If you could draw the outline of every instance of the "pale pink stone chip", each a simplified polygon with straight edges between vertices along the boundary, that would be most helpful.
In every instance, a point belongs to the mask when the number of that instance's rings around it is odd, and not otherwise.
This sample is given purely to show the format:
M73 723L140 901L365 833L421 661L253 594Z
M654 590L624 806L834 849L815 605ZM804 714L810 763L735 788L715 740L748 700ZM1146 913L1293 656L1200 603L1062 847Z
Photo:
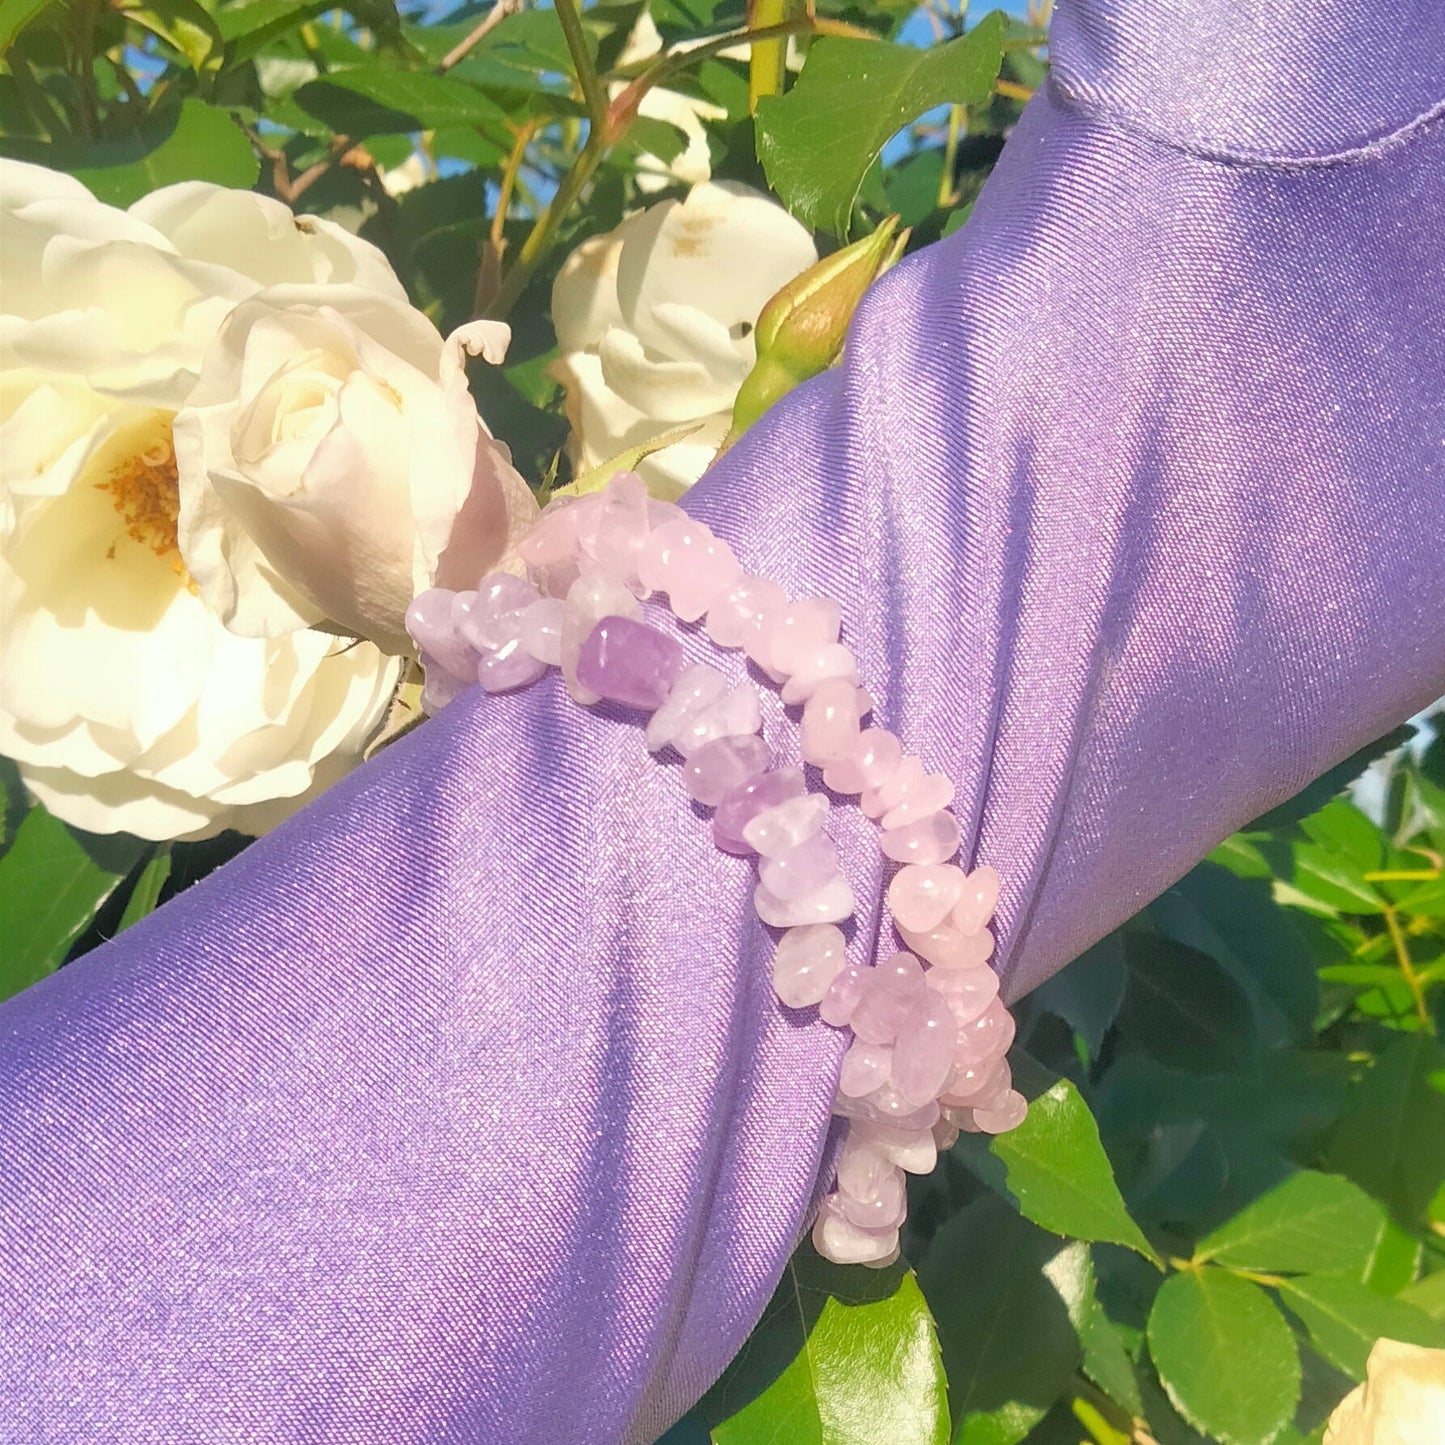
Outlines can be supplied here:
M890 883L887 895L890 908L899 926L914 932L925 933L939 926L948 916L961 894L965 880L964 872L954 864L908 865L902 868Z
M872 1043L856 1037L843 1058L838 1086L840 1092L850 1097L861 1097L874 1091L888 1082L893 1066L893 1050L889 1045Z
M998 1134L1015 1128L1022 1123L1029 1107L1023 1095L1012 1090L1000 1104L992 1108L974 1110L973 1121L983 1133Z
M895 734L883 729L871 728L860 733L846 754L825 766L824 785L833 791L843 794L855 794L880 786L900 764L902 757L902 746Z
M712 641L720 647L733 648L742 646L750 626L759 614L786 606L787 596L783 589L771 580L750 575L742 575L708 609L706 628Z
M764 741L756 735L718 737L694 752L683 767L684 783L694 800L708 807L716 806L728 792L766 771L771 763L770 753Z
M699 522L686 516L667 522L649 534L638 554L638 578L645 589L667 592L672 612L683 622L697 621L742 576L742 569L730 547Z
M770 616L766 643L756 661L785 678L796 672L806 659L820 647L838 641L842 620L841 608L836 602L825 598L802 598Z
M760 883L754 891L755 910L764 923L772 927L791 928L807 924L842 922L853 914L856 904L851 887L840 874L815 890L795 899L782 899Z
M807 793L762 811L743 826L744 841L763 857L773 857L795 847L821 830L831 809L826 797L818 793Z
M830 923L789 928L775 950L773 974L775 989L781 1001L790 1007L801 1008L820 1003L846 965L846 941L840 929Z
M823 644L810 651L782 687L782 701L787 705L806 702L823 682L831 678L842 678L856 685L857 679L857 663L851 651L840 643Z
M983 964L960 967L936 967L928 971L925 982L946 1001L958 1025L964 1026L978 1019L999 994L999 979L992 969Z
M815 833L790 849L764 860L759 871L761 883L775 896L784 900L796 900L814 894L841 875L836 847L826 834Z
M805 704L800 730L802 755L806 762L822 766L848 756L859 736L861 712L859 689L844 677L822 682Z
M941 863L953 857L960 844L960 828L954 816L949 810L940 810L894 829L881 831L879 839L881 851L890 859L898 862L923 865Z
M696 664L686 669L674 685L667 699L649 720L644 735L647 748L654 753L660 752L673 743L674 737L685 728L690 718L727 694L729 687L727 680L720 672L704 664Z
M929 996L915 1004L901 1027L894 1047L891 1081L900 1094L913 1105L922 1105L935 1098L951 1074L958 1033L958 1026L946 1000L930 992Z
M965 967L986 962L993 955L994 937L987 929L973 935L965 935L950 923L946 922L933 929L922 932L899 927L899 932L907 946L937 968Z
M959 899L953 908L951 922L965 935L977 934L991 918L997 905L1000 889L999 875L991 866L983 865L969 873Z

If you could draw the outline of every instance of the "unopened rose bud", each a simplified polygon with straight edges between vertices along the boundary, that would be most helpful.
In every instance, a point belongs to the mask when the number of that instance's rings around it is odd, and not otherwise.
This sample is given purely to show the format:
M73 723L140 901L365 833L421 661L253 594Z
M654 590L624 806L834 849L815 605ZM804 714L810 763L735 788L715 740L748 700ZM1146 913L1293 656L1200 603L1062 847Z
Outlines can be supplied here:
M897 217L889 217L869 236L829 256L788 282L762 309L755 331L757 362L741 386L734 407L732 428L723 446L730 445L771 406L800 383L832 366L839 359L852 317L869 286L899 259L909 233L897 231Z

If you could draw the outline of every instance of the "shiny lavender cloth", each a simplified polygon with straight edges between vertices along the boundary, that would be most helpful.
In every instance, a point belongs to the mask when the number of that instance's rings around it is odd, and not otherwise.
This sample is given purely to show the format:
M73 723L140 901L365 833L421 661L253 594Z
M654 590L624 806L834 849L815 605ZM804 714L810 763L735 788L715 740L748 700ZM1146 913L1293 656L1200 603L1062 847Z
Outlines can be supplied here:
M517 697L467 697L156 917L0 1011L0 1437L71 1445L648 1441L687 1407L724 1366L758 1316L803 1225L824 1141L840 1037L773 1001L767 935L750 914L748 866L715 852L673 769L647 761L635 726L572 707L552 682ZM844 369L796 393L688 498L756 571L840 598L882 720L955 779L966 844L1005 875L1000 960L1017 997L1171 882L1228 831L1445 690L1445 120L1445 14L1437 4L1258 7L1257 32L1237 4L1098 4L1059 5L1055 83L1031 105L964 234L899 267L864 309ZM874 937L882 878L861 822L843 841L861 904L857 953Z

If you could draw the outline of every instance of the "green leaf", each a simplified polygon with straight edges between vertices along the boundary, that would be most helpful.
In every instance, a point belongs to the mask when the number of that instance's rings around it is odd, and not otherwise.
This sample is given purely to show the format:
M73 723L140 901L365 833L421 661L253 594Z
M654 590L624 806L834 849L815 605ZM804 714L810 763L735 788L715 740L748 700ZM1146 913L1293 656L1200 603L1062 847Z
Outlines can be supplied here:
M227 44L226 65L230 68L251 59L277 39L299 28L334 6L327 0L299 5L291 0L254 0L248 4L224 6L216 16L218 27Z
M920 115L942 103L980 104L988 98L999 70L1004 19L994 12L961 38L927 49L865 40L830 38L815 41L801 75L787 95L762 99L755 118L757 151L771 187L802 222L846 238L863 179L892 135Z
M191 97L175 110L123 140L88 147L75 157L79 163L66 167L102 201L122 207L163 186L185 180L200 179L235 188L249 188L256 180L259 164L247 138L227 114Z
M1258 1199L1198 1243L1195 1262L1211 1261L1252 1270L1305 1273L1323 1270L1364 1270L1386 1224L1385 1210L1354 1183L1339 1176L1301 1170Z
M959 1155L989 1184L1006 1190L1026 1218L1054 1233L1088 1241L1122 1244L1157 1263L1157 1256L1128 1212L1114 1178L1113 1169L1101 1143L1097 1123L1074 1083L1063 1077L1031 1102L1025 1120L1016 1128L984 1142L984 1136L965 1136L959 1143Z
M1242 1064L1254 1051L1255 1027L1248 997L1211 956L1169 938L1132 933L1125 939L1129 979L1117 1026L1132 1044L1174 1066L1212 1072Z
M806 1244L795 1254L757 1329L699 1407L719 1445L752 1445L763 1439L799 1445L865 1445L884 1440L902 1445L935 1445L948 1439L945 1384L933 1322L914 1274L901 1264L882 1270L832 1265Z
M223 56L224 40L214 18L195 0L150 0L150 3L125 3L117 7L126 19L155 35L182 56L198 75L219 67Z
M1445 1323L1445 1270L1429 1275L1400 1291L1399 1298L1416 1306L1438 1323Z
M0 919L4 919L4 947L0 951L0 999L7 998L55 970L98 909L149 846L128 836L96 837L78 835L38 805L28 812L10 848L0 860Z
M445 126L503 124L505 113L482 92L454 77L371 67L329 70L324 78L306 83L294 93L294 100L303 110L330 125L334 131L359 139L378 134L432 130Z
M1376 914L1383 911L1383 901L1377 889L1362 876L1379 868L1383 851L1383 839L1375 833L1376 848L1359 857L1359 830L1351 823L1338 826L1343 820L1338 812L1325 816L1340 807L1362 819L1363 815L1348 805L1333 805L1325 812L1305 821L1302 826L1315 829L1311 836L1314 841L1296 843L1293 849L1293 870L1290 882L1305 896L1345 914ZM1374 827L1364 818L1366 827Z
M1249 997L1265 1043L1308 1042L1319 1003L1319 980L1306 938L1288 913L1278 906L1266 881L1242 879L1220 865L1204 862L1153 903L1149 915L1169 937L1211 956Z
M1430 1200L1445 1175L1445 1053L1438 1041L1423 1032L1397 1038L1381 1054L1359 1084L1351 1090L1345 1109L1325 1146L1324 1161L1327 1168L1346 1175L1393 1208L1404 1222L1413 1224L1424 1218Z
M1087 1313L1081 1337L1084 1353L1082 1368L1086 1376L1117 1404L1134 1417L1142 1416L1144 1409L1133 1364L1118 1331L1096 1298Z
M47 6L50 0L0 0L0 53L4 53L21 30Z
M1376 1293L1387 1296L1395 1296L1416 1278L1423 1254L1423 1246L1418 1238L1387 1216L1384 1229L1366 1261L1360 1277Z
M951 1219L938 1232L919 1267L919 1280L937 1321L954 1423L953 1440L971 1445L1014 1445L1042 1419L1081 1361L1078 1332L1091 1298L1091 1274L1087 1248L1078 1242L1064 1243L1026 1222L993 1195L984 1195Z
M160 847L146 864L131 892L116 931L122 931L153 911L159 902L160 895L171 873L171 858L169 844Z
M1187 1421L1223 1445L1268 1445L1290 1420L1300 1396L1301 1367L1293 1332L1265 1292L1257 1285L1215 1268L1177 1273L1163 1284L1150 1311L1147 1330L1150 1353L1169 1397Z
M1331 965L1318 969L1319 976L1323 981L1355 987L1366 987L1373 988L1398 986L1402 981L1402 976L1398 967L1386 965L1368 964Z
M1279 1286L1284 1303L1302 1320L1318 1352L1353 1379L1363 1380L1368 1353L1380 1337L1436 1348L1445 1348L1445 1329L1416 1305L1403 1300L1385 1298L1358 1281L1342 1274L1310 1274L1285 1281Z
M1035 990L1032 998L1038 1005L1064 1019L1083 1039L1092 1057L1097 1058L1105 1035L1115 1018L1124 996L1127 974L1122 935L1116 932L1108 935Z

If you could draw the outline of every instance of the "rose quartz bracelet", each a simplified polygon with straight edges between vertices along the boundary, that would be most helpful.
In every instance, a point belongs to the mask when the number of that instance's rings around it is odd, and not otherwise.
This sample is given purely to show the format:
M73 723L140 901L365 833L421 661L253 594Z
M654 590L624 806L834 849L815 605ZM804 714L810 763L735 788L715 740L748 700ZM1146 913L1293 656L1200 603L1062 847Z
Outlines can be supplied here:
M967 873L952 860L961 844L950 782L905 753L895 733L863 723L873 709L850 650L839 641L843 610L829 598L790 599L775 583L745 573L726 542L672 504L651 500L638 476L621 473L601 492L553 501L517 550L532 580L495 572L472 591L429 590L413 601L406 620L425 667L424 709L432 714L475 681L492 693L529 685L555 665L578 703L608 700L647 714L646 745L655 754L671 747L684 759L683 780L694 801L713 810L713 841L727 853L759 859L754 904L762 923L781 931L774 958L775 992L791 1008L817 1007L826 1024L852 1030L832 1112L847 1120L834 1189L825 1199L812 1232L818 1251L835 1262L885 1265L898 1256L898 1232L906 1213L904 1172L927 1173L961 1130L997 1133L1017 1126L1027 1109L1005 1061L1015 1024L1000 1000L989 922L998 897L998 875L986 865ZM832 806L823 792L809 792L802 768L777 766L763 737L758 690L705 665L688 666L678 638L643 622L641 602L663 593L678 621L703 624L717 647L742 650L780 689L784 705L801 705L801 754L831 794L859 796L863 813L879 822L881 852L900 867L887 889L894 925L905 947L873 966L848 962L841 924L854 913L855 900L825 826Z

